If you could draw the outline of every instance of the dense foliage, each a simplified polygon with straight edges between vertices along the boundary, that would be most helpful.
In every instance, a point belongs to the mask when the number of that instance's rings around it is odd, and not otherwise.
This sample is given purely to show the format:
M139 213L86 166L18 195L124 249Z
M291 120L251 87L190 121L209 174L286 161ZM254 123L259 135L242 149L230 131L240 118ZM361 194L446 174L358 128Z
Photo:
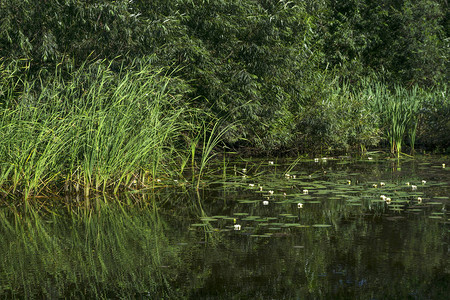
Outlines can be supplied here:
M196 108L238 125L224 135L227 145L248 147L259 151L329 151L365 148L388 138L386 119L376 111L370 97L362 97L369 82L394 92L395 87L423 90L427 99L443 98L439 101L427 100L423 107L415 110L425 114L418 119L419 144L449 148L449 141L435 133L449 131L449 124L445 123L450 105L447 99L449 42L449 17L447 0L415 0L347 1L325 0L318 1L240 0L199 0L151 1L139 0L97 1L63 0L59 1L5 0L0 2L0 30L1 84L0 101L5 105L7 97L14 97L16 105L21 94L27 93L27 82L47 76L52 77L57 70L62 70L64 77L89 62L106 59L113 62L110 70L120 74L121 66L144 62L176 79L173 83L175 89ZM442 119L431 124L419 122L433 119L433 113ZM12 63L17 66L12 73L6 69ZM35 93L40 93L40 86L34 85ZM187 102L180 102L178 108Z

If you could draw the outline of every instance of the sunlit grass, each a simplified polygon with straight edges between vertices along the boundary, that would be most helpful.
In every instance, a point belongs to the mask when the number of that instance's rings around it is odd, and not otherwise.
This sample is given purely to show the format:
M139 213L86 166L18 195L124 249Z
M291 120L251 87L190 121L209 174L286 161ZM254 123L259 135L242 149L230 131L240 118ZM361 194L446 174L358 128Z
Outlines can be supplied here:
M16 97L8 97L0 114L0 130L2 134L0 145L1 168L0 173L0 188L6 193L21 192L25 198L48 190L57 191L64 187L65 191L83 192L87 196L93 191L118 191L124 188L150 185L157 177L183 170L177 166L192 146L186 141L185 136L200 134L198 139L202 141L209 135L204 131L211 129L194 123L196 111L190 110L188 103L182 102L182 97L169 88L170 80L162 70L157 70L149 64L138 64L115 73L111 72L111 62L102 61L83 65L80 69L69 73L71 78L66 78L58 72L50 79L38 78L32 81L23 79L23 84L9 85L8 95L16 93ZM202 146L210 146L210 142L206 141ZM209 156L210 148L203 154Z

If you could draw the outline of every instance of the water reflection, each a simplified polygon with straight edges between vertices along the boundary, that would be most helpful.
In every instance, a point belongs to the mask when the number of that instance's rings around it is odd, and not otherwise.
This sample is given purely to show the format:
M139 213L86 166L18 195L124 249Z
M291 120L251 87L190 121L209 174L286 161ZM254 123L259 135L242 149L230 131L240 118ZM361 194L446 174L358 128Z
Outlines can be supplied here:
M95 298L110 297L117 298L141 295L166 296L174 294L173 284L180 275L174 266L181 266L180 247L169 242L167 234L168 226L159 215L155 205L126 205L120 202L109 204L102 199L90 204L90 208L72 205L54 208L50 203L42 203L13 208L3 208L0 212L2 241L0 248L2 259L0 268L2 281L0 292L1 296L32 298Z
M128 194L118 199L92 198L88 201L69 198L65 201L35 199L34 204L4 205L0 210L0 298L42 298L243 299L445 299L449 293L448 235L448 216L444 206L448 205L449 179L447 169L431 167L440 163L431 161L410 161L399 165L395 162L385 161L355 162L323 160L301 164L267 164L246 162L243 166L231 166L218 177L210 176L212 184L200 191L189 190L163 189L151 194ZM418 191L410 191L405 182L418 182ZM380 199L380 193L392 196L392 205ZM236 171L246 167L246 178ZM240 232L233 229L236 223L242 226ZM416 202L419 196L423 198L423 203ZM290 177L284 176L288 168Z

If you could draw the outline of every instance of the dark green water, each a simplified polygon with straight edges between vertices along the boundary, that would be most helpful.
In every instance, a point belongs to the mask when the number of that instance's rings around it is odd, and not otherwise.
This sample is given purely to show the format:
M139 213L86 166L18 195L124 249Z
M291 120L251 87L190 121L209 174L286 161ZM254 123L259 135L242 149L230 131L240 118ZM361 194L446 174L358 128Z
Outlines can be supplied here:
M52 299L67 298L208 299L448 299L450 274L449 255L449 225L450 167L442 168L443 158L425 158L399 162L375 159L369 160L331 160L284 162L253 161L225 162L225 173L222 165L210 167L204 186L198 193L189 187L159 188L151 193L129 193L116 199L98 198L77 201L76 196L63 199L38 199L31 205L19 201L13 206L4 201L0 210L0 298ZM391 202L380 199L381 195L391 198ZM174 180L162 179L163 183Z

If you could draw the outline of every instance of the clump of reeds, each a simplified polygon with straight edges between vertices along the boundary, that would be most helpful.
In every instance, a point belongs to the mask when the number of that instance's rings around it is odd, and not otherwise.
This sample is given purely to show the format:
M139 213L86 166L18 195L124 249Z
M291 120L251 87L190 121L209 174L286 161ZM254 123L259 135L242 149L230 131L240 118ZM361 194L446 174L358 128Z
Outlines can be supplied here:
M398 158L402 152L403 145L407 136L409 136L411 151L414 152L414 146L417 126L421 105L421 90L416 86L410 89L398 86L395 86L391 91L385 84L379 83L367 85L364 87L362 92L374 110L380 116L380 126L383 130L390 145L391 153L396 154Z
M21 76L14 76L17 64L2 65L0 71L10 75L0 83L2 87L0 119L0 189L7 193L19 191L23 193L25 198L48 189L65 189L89 194L91 190L99 191L112 190L116 192L122 187L133 185L144 185L169 169L169 164L174 161L174 153L175 141L182 139L181 134L189 121L184 117L188 107L180 101L182 97L169 88L170 80L162 70L155 69L151 64L137 64L112 72L111 62L97 61L84 64L76 70L62 70L57 66L51 76L40 75L32 79Z

